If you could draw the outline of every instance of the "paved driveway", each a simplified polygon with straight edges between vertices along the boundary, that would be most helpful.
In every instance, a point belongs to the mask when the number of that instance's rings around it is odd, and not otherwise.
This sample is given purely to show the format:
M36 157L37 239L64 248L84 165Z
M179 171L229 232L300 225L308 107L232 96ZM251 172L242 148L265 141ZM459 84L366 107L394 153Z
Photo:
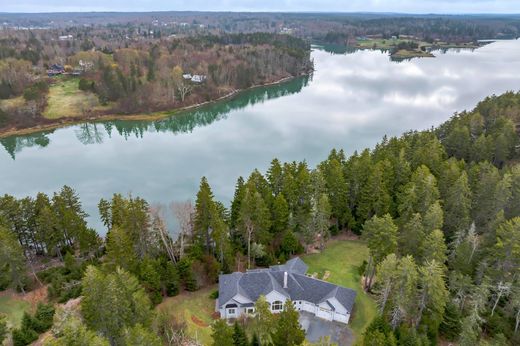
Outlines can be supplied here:
M330 336L332 341L336 343L340 346L349 346L353 344L353 336L352 332L348 327L348 326L342 323L329 321L316 317L310 313L301 311L299 321L306 333L306 338L311 342L316 342L323 336Z

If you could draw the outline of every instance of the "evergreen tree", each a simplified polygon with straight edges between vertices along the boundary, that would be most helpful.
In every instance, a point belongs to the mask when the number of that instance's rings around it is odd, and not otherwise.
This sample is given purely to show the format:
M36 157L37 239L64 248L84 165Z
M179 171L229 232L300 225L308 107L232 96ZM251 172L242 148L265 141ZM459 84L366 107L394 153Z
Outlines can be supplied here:
M279 234L287 230L288 225L289 221L289 208L288 204L282 194L278 194L275 198L273 203L272 212L272 230L274 234Z
M455 304L448 302L446 306L442 321L439 327L439 331L441 335L445 338L450 341L454 341L461 333L462 323L461 324L462 317L457 306Z
M248 183L246 193L242 202L239 219L239 225L247 245L248 265L249 269L251 266L251 245L254 240L258 241L261 243L266 243L269 241L268 234L268 230L270 226L270 213L261 195L252 184Z
M213 344L211 344L215 346L226 345L233 345L233 329L227 325L226 321L222 319L219 319L212 324L212 334Z
M125 330L123 341L125 346L141 346L145 345L150 346L161 346L162 343L159 337L152 331L144 327L140 324L137 324L132 327Z
M235 321L233 329L232 339L233 341L233 346L248 346L248 342L247 337L243 328Z
M105 265L114 271L118 267L133 273L137 272L138 259L137 258L132 241L127 233L121 227L114 227L107 235Z
M444 211L444 228L447 238L450 239L459 231L468 229L471 221L470 212L471 214L471 192L468 180L467 174L463 171L457 180L451 185L447 189L444 199L443 209Z
M301 345L305 339L305 331L301 327L299 323L299 314L295 309L291 300L287 300L284 305L284 310L279 315L278 322L272 335L273 344L277 346L288 346Z
M82 292L81 311L86 323L89 328L96 331L108 339L112 344L121 342L126 328L130 328L138 324L140 324L146 327L150 325L152 313L149 299L144 291L140 286L136 278L121 269L117 269L114 273L109 274L105 274L95 267L89 266L86 270L82 283Z
M8 230L0 225L0 276L5 272L7 282L14 287L23 291L26 284L26 265L23 250L15 236Z
M265 345L269 344L271 340L271 333L275 326L275 320L273 315L270 309L270 305L266 300L264 296L261 295L258 299L255 304L255 314L254 318L255 322L255 333L259 338L261 343Z
M390 215L387 214L379 218L377 215L373 216L370 220L366 221L363 227L363 238L366 239L370 254L370 261L367 270L368 274L365 280L365 286L367 290L370 290L376 266L383 261L384 258L390 254L395 252L397 248L397 227L394 223Z
M4 339L6 338L8 334L7 319L5 315L1 314L0 315L0 344L3 344Z
M422 248L423 259L425 262L435 260L439 264L444 265L447 260L447 248L442 231L438 230L434 230L427 236Z

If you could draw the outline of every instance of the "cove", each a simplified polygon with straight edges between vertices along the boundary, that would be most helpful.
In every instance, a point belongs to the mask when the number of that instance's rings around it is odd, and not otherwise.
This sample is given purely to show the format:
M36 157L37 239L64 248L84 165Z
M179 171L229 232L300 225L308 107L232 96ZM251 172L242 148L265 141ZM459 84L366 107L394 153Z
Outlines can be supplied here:
M96 206L100 198L109 198L115 192L141 196L151 203L167 206L170 202L194 199L201 176L206 176L217 199L227 204L233 195L234 185L239 175L246 176L255 168L264 171L275 156L283 161L306 160L311 167L324 159L332 148L343 148L347 154L374 146L384 135L395 136L412 129L422 130L440 124L455 112L473 108L478 101L491 94L520 89L520 40L495 42L475 50L452 50L433 52L437 57L395 62L390 60L386 52L367 50L362 51L315 48L312 54L316 70L312 76L297 78L281 84L247 90L230 99L154 121L109 121L89 122L50 131L0 139L0 194L8 193L18 197L33 196L39 191L51 194L67 184L79 193L85 209L91 215L88 223L102 234L106 232L99 220ZM175 232L175 222L170 222L170 229Z

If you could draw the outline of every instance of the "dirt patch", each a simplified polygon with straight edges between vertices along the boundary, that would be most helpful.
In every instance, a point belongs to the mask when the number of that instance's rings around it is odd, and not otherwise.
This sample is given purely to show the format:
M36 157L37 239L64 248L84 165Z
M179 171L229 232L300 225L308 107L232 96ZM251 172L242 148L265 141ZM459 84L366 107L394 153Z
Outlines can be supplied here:
M208 325L194 315L191 315L191 319L193 323L194 323L198 326L203 328L208 327Z
M217 320L221 318L220 313L221 312L214 312L211 316L211 317L213 320Z
M35 310L38 303L43 302L43 303L47 302L47 298L48 294L47 285L42 287L38 288L26 293L27 294L20 293L10 289L0 292L0 297L9 297L10 299L21 300L25 301L31 305L31 310Z
M356 234L351 231L346 231L348 232L342 232L339 234L330 238L329 243L330 241L341 240L359 240L360 238L360 236Z

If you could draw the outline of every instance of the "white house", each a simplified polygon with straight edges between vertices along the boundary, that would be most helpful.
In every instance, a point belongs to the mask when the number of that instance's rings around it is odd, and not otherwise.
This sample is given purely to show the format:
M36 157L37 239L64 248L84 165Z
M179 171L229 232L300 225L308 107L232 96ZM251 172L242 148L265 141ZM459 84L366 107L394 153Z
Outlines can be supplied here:
M206 76L204 75L193 75L191 79L192 82L197 83L201 83L205 81L206 80Z
M354 290L336 285L307 276L307 266L300 258L295 258L282 265L272 266L267 269L250 270L245 273L237 272L219 276L219 297L216 303L216 309L224 319L236 318L244 314L254 314L254 304L261 295L265 296L274 314L283 310L283 306L287 300L291 299L297 311L306 311L326 320L348 323L351 315L356 295Z

